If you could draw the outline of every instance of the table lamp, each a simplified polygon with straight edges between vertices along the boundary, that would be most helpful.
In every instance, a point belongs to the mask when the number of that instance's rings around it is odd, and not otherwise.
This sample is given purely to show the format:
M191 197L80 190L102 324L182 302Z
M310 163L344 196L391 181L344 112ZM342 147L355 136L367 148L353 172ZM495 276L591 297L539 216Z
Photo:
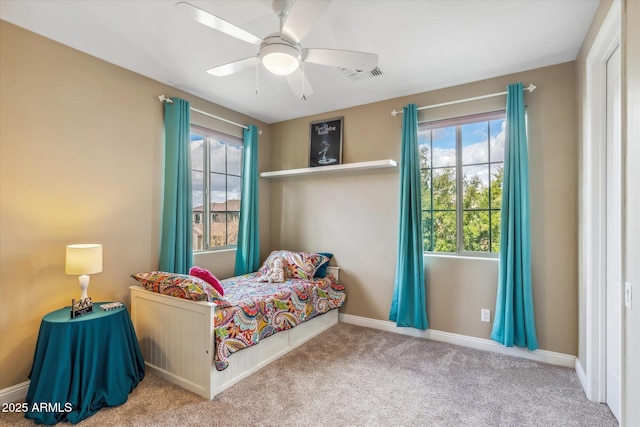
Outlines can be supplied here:
M68 275L79 275L79 281L81 292L81 300L84 301L88 298L87 293L90 278L89 274L94 274L102 272L102 244L74 244L66 246L66 260L65 273Z

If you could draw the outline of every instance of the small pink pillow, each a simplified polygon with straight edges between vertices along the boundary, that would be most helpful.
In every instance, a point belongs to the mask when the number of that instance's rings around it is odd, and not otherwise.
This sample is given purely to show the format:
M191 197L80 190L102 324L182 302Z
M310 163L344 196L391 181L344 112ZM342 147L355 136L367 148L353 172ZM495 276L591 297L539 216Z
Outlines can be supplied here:
M214 287L222 297L224 295L224 291L223 287L221 283L211 272L206 269L194 266L189 270L189 275L197 277L205 281Z

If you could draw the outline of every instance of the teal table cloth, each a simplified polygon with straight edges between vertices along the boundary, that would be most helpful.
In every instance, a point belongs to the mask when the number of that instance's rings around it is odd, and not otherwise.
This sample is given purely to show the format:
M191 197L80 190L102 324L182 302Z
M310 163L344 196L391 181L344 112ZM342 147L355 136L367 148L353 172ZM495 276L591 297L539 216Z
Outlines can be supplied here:
M129 394L144 377L145 365L133 326L126 308L104 311L98 306L105 303L94 303L94 312L75 319L70 319L70 306L47 314L41 322L30 378L30 384L26 400L29 406L25 417L32 419L37 423L51 425L63 421L77 423L95 413L103 407L120 405L126 402Z

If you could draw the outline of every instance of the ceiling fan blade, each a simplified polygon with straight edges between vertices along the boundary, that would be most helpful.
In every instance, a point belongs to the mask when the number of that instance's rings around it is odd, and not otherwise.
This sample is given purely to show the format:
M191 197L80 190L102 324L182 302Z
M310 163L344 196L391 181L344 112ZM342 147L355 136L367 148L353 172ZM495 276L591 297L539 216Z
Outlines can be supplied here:
M293 3L285 21L282 32L296 43L300 42L319 19L331 2L331 0L316 0L312 1L297 1Z
M177 10L192 19L202 24L231 36L255 45L260 45L262 39L227 21L188 3L184 2L180 2L175 5Z
M362 52L342 50L328 49L303 49L303 61L323 65L341 68L345 68L363 71L369 71L373 69L377 66L378 56L374 54Z
M301 99L305 99L309 97L314 93L309 82L306 77L302 70L299 68L294 72L286 76L286 80L289 86L292 91L297 97Z
M211 69L207 70L207 72L215 76L221 77L226 76L239 72L248 68L255 67L257 64L258 60L256 56L254 56L229 63L215 67Z

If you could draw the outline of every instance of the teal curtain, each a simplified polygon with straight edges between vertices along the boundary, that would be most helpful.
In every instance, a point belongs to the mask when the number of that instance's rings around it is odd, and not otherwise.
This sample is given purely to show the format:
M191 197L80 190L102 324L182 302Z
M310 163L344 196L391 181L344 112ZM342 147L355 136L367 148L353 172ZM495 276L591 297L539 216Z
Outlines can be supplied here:
M235 264L235 275L241 275L257 271L260 266L259 216L258 175L258 131L255 125L250 125L244 132L244 147L242 171L241 206L238 239Z
M518 346L534 350L539 346L536 337L532 294L530 234L528 154L524 108L524 96L522 83L508 85L506 109L506 129L504 171L501 212L499 271L495 318L491 338L507 347Z
M409 104L403 111L401 152L399 169L400 179L400 202L399 239L394 290L389 319L401 327L412 327L423 330L428 328L426 308L424 271L420 166L418 143L418 133L417 108L415 104Z
M163 210L161 235L159 269L163 271L187 274L193 263L192 232L192 197L191 174L190 141L190 107L189 102L178 98L171 98L173 103L165 103L164 129L165 133L164 184Z

